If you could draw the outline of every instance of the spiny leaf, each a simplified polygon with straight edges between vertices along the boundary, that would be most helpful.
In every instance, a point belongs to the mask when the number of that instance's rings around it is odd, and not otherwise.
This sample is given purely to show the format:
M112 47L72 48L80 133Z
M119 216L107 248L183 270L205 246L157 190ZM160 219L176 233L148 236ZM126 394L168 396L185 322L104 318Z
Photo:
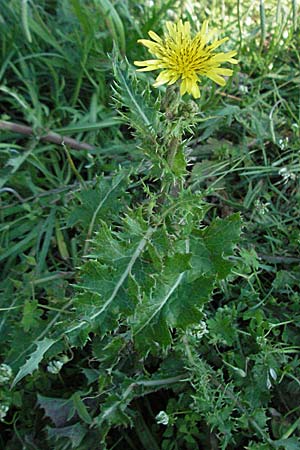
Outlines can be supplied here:
M127 196L126 191L128 184L128 172L124 171L120 171L112 180L101 179L96 187L90 188L81 192L78 197L80 204L74 208L69 218L67 225L69 226L73 226L79 223L89 231L89 239L100 219L106 219L112 214L110 213L118 214L123 206L122 199Z
M50 418L56 427L62 427L67 424L68 420L72 419L75 413L75 407L72 399L65 399L49 397L43 396L39 394L37 396L37 402L40 407L44 409L46 416Z
M131 230L131 237L129 241L126 232L123 237L121 232L117 238L104 223L102 228L97 235L95 241L97 243L94 254L89 256L94 258L97 256L102 262L91 260L83 268L79 288L85 292L83 296L79 296L76 302L79 306L79 310L84 314L83 320L67 330L66 334L77 332L88 325L100 327L102 334L111 329L111 324L114 324L121 314L128 315L133 309L136 300L128 295L127 289L129 279L134 267L148 243L148 241L154 230L150 227L143 230L138 220L131 220L127 217L127 225Z
M191 263L193 267L193 273L201 273L206 274L215 273L219 281L224 278L231 272L232 264L227 258L232 254L233 248L239 240L241 225L240 214L235 214L224 219L215 219L210 226L207 227L203 230L199 230L194 233L191 239L191 247L193 250L193 255Z
M22 320L21 322L25 332L27 332L31 329L34 328L39 325L40 315L41 317L42 312L43 311L38 308L38 302L37 300L34 300L30 301L26 301L24 305L23 315Z
M299 450L300 443L300 439L296 437L292 437L290 438L277 440L273 442L275 448L279 450L283 449L286 450Z
M66 438L70 440L71 441L71 445L74 449L78 448L81 443L87 432L87 431L80 423L76 423L76 424L68 426L61 428L55 428L47 427L47 431L49 438L52 438L56 440L56 442L60 438Z
M198 323L203 316L202 311L203 305L209 301L216 280L222 279L230 272L232 264L223 258L230 255L234 246L238 239L240 231L240 219L238 214L223 220L218 219L203 230L195 230L189 242L189 253L181 254L179 258L181 261L179 265L177 254L167 258L164 266L159 275L151 275L155 282L150 285L144 284L142 300L137 306L132 323L133 336L138 348L143 351L167 346L172 343L171 329L178 328L185 330L188 326Z
M199 322L203 316L201 310L203 306L209 299L214 286L215 276L201 276L192 282L188 282L186 274L183 272L176 275L172 274L167 281L160 273L161 282L157 282L155 288L148 296L144 295L143 301L137 307L132 326L135 343L140 350L145 351L149 349L155 350L160 346L165 347L172 343L171 329L175 327L185 329L190 325Z
M152 140L152 147L159 128L159 103L151 93L151 89L149 88L145 90L145 86L141 86L134 72L130 67L128 61L122 64L118 61L116 54L112 61L116 82L114 90L114 95L120 115L134 128L138 131L142 139L144 140L151 136ZM128 110L124 113L124 107Z
M42 360L45 353L56 341L48 338L44 338L43 340L36 343L37 349L32 353L30 357L20 369L17 374L12 384L12 388L20 381L26 376L33 373L37 369L39 364Z

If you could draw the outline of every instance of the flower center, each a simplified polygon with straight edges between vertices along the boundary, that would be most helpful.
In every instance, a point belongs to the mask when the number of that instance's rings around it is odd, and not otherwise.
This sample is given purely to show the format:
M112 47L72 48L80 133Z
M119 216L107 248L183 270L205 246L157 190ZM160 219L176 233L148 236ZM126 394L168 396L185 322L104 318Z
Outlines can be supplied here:
M164 47L164 54L159 55L165 64L165 68L176 72L185 78L195 77L197 73L204 74L207 72L207 64L209 60L213 55L197 40L196 42L191 40L187 42L180 41L175 43L172 39L166 39Z

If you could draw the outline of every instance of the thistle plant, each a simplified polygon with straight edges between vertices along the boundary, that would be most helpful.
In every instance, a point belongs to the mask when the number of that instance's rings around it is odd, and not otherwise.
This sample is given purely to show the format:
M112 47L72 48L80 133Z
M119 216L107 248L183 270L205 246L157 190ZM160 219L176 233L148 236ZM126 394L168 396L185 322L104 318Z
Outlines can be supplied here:
M190 25L180 21L176 24L167 23L167 35L163 40L153 32L148 32L155 42L140 40L159 59L134 63L140 66L147 66L143 70L163 69L154 86L168 84L165 94L153 89L148 82L136 76L129 63L121 61L116 53L112 59L115 77L114 97L118 111L134 134L137 145L144 157L136 174L120 172L112 182L99 184L100 197L105 198L106 210L98 218L98 231L93 237L87 263L83 266L77 288L79 293L75 300L76 318L65 334L71 346L84 345L93 333L92 346L101 361L98 370L101 388L94 395L103 395L100 405L92 412L92 424L101 430L104 446L107 434L112 425L138 425L131 409L131 402L153 391L189 381L190 377L186 371L190 361L184 352L175 350L180 346L184 349L186 336L204 324L206 304L210 301L215 286L230 274L233 263L228 259L239 239L240 229L240 218L238 214L209 222L206 217L209 207L204 198L204 193L191 191L188 185L187 158L187 141L198 121L198 107L194 100L182 98L185 92L199 98L198 75L206 75L223 86L224 80L221 75L232 75L232 70L219 67L222 62L236 63L234 51L216 54L214 50L227 39L219 40L210 45L206 22L193 40L190 36ZM136 202L126 203L125 191L132 175L140 177L141 192ZM146 370L150 358L156 359L158 368L151 376ZM116 213L116 199L121 206Z
M299 129L299 32L296 0L250 2L209 1L91 1L35 2L12 0L0 9L1 62L0 173L1 200L0 279L0 448L58 450L192 450L199 449L295 450L300 448L299 401L300 397L299 316ZM242 69L232 76L238 48ZM240 220L238 210L243 214L244 234L240 239ZM193 19L208 14L210 25ZM175 20L183 12L190 22ZM214 36L212 23L219 24Z
M148 82L138 77L130 65L115 53L112 59L115 78L114 96L116 107L124 121L134 132L134 138L143 158L138 170L121 169L111 180L102 179L94 191L86 191L81 194L82 206L73 211L70 223L81 222L85 234L89 240L87 261L81 269L71 313L65 320L57 323L51 334L35 343L36 347L16 375L13 386L35 370L46 353L56 357L49 366L71 348L83 347L92 352L93 374L87 366L81 370L90 377L88 391L93 401L84 403L79 392L70 401L81 419L81 448L89 448L95 427L102 437L101 448L105 449L107 433L115 425L138 425L137 418L142 416L132 412L132 401L138 402L146 394L178 384L190 383L192 376L186 370L189 365L189 357L180 348L185 349L186 336L197 331L205 321L205 309L212 296L215 286L230 274L232 268L231 255L240 235L240 218L238 214L221 219L208 220L206 216L210 207L205 200L205 193L191 191L188 184L187 157L187 142L199 120L197 102L182 97L187 93L197 99L200 95L198 77L204 75L221 85L225 83L223 76L231 76L232 69L220 67L223 62L236 64L235 51L215 54L215 50L226 38L208 44L211 38L205 21L200 32L191 39L189 23L180 21L176 24L166 23L167 31L165 38L158 37L153 31L148 32L153 41L140 40L157 59L135 63L141 72L162 69L154 87L168 84L165 94L152 89ZM39 404L51 418L51 413L44 398L39 398ZM135 193L134 201L127 196L137 178ZM153 359L157 368L150 374L146 368ZM67 419L63 426L69 426Z

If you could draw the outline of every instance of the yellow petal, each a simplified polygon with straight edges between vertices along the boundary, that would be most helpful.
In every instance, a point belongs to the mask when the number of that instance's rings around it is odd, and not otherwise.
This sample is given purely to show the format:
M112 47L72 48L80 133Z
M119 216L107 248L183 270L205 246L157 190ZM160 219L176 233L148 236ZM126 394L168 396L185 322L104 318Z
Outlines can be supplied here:
M139 39L137 42L147 47L151 52L155 54L159 49L159 44L156 43L152 41L144 39Z
M210 45L209 45L207 49L209 50L213 50L217 48L229 39L230 38L226 37L225 38L218 40L217 40Z
M167 83L170 81L170 72L167 70L165 70L161 72L156 79L154 84L152 85L155 87L157 87Z
M220 53L213 55L211 59L216 62L219 63L226 62L230 62L234 61L233 64L237 64L239 62L231 57L236 56L237 52L236 51L232 51L230 52L224 53Z
M177 28L176 24L171 23L173 22L167 21L166 23L166 27L169 35L172 39L176 41Z
M136 69L137 72L144 72L156 70L157 68L149 66L147 67L142 68L140 69Z
M186 79L183 79L180 86L180 95L182 96L187 92Z
M214 71L216 74L221 75L227 76L231 76L233 72L233 70L231 69L221 67L219 68L215 68Z
M134 61L134 64L139 67L143 67L141 69L137 69L137 71L142 72L147 71L151 71L156 70L162 68L162 65L160 61L158 60L147 60L143 61Z
M158 43L162 44L160 43L162 43L162 39L154 32L150 30L148 33L151 38Z
M189 79L191 78L186 78L186 82L187 92L191 94L192 89L193 85L193 80Z
M195 99L198 98L200 98L200 90L198 85L195 81L192 86L191 93Z
M219 75L214 72L216 71L214 71L206 73L206 76L211 79L216 83L222 86L224 86L226 83L224 79Z
M183 33L186 39L190 39L191 33L191 29L190 24L189 22L185 22L183 28Z
M208 26L208 20L205 20L202 25L200 33L203 35L206 35L207 34Z
M238 53L237 51L233 50L234 51L230 51L226 53L230 58L234 56Z
M180 76L179 74L176 74L171 77L173 78L170 78L170 82L169 80L168 85L172 85L173 84L178 80Z
M147 60L143 61L134 61L134 65L139 66L143 66L156 65L158 64L158 60Z

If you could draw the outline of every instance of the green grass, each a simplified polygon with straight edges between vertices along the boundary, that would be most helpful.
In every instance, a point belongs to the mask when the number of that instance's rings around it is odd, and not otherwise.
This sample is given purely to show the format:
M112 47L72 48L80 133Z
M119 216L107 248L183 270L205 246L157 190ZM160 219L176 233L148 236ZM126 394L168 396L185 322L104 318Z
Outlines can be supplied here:
M238 49L240 64L224 89L219 89L208 80L201 82L201 98L197 103L200 119L186 135L188 142L188 185L193 193L200 192L210 207L204 223L239 212L243 220L243 231L230 276L219 283L197 330L178 338L168 358L161 354L145 358L144 366L131 348L124 329L115 341L97 338L90 342L83 336L57 343L48 350L38 369L11 389L11 383L0 383L0 411L10 406L0 425L0 446L9 450L32 449L106 448L99 443L100 423L94 422L90 428L91 411L100 409L110 382L123 389L118 412L107 430L107 448L182 450L199 448L264 450L271 448L293 450L300 446L299 399L300 395L299 338L300 317L299 300L299 204L300 70L299 6L296 1L232 1L190 2L191 8L173 0L149 2L100 0L85 2L76 0L28 2L0 2L0 121L25 125L33 129L30 136L0 128L0 314L1 359L12 367L14 377L42 340L66 332L70 316L81 320L81 304L75 301L80 268L94 249L90 240L105 222L116 231L120 228L118 218L141 204L150 210L158 192L157 174L149 176L150 164L143 156L138 135L139 120L131 128L121 119L128 105L115 85L114 55L118 54L123 64L148 57L144 48L135 42L151 29L161 34L164 22L182 14L196 28L205 17L229 39L223 49ZM78 149L39 139L51 131L91 145L91 150ZM152 374L168 380L174 364L174 376L184 373L191 382L160 385ZM76 409L77 418L73 422L52 420L64 399L66 413ZM153 73L139 76L136 91L141 93L153 79ZM133 377L142 377L134 399L126 391ZM161 425L155 418L160 411L167 412L169 425ZM57 430L71 424L77 427L71 440L67 431ZM46 367L56 362L62 369L50 374ZM83 428L89 430L83 444L78 444ZM127 348L114 359L117 347L123 349L123 338ZM44 397L60 400L48 406ZM105 195L110 195L111 204L103 206ZM150 96L154 100L159 92L153 88ZM98 373L98 366L112 369ZM126 413L130 418L132 427L127 427Z

